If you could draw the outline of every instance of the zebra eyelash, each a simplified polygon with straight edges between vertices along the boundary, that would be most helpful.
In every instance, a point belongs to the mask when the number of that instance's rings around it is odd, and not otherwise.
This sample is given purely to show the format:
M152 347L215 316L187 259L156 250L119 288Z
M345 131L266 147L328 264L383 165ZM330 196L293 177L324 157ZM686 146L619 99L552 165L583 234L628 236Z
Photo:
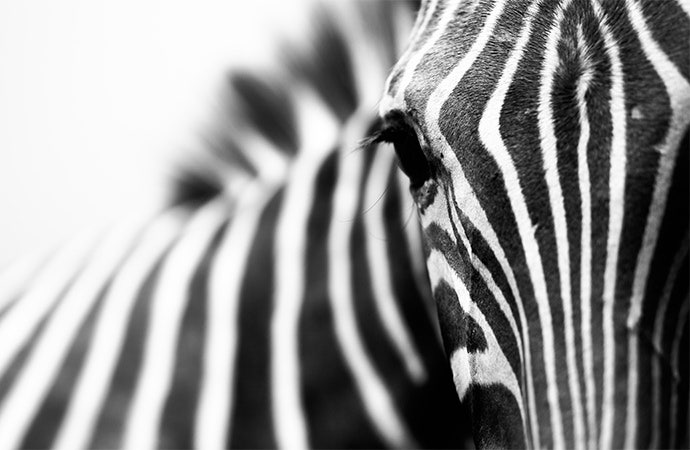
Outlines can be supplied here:
M421 187L432 176L430 164L414 129L407 121L401 112L394 111L386 115L382 120L382 125L361 142L361 148L366 149L377 143L390 143L394 147L400 169L409 177L411 188L416 189Z

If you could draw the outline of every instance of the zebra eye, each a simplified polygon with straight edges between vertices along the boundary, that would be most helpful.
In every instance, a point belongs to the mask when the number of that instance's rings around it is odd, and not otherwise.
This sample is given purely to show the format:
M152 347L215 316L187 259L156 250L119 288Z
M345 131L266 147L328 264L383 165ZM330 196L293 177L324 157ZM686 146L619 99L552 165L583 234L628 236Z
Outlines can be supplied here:
M391 143L393 144L398 160L399 165L403 172L407 175L410 180L411 189L419 189L431 176L431 170L427 159L422 149L418 138L413 128L404 118L403 114L398 111L392 111L385 116L383 120L383 126L378 140Z

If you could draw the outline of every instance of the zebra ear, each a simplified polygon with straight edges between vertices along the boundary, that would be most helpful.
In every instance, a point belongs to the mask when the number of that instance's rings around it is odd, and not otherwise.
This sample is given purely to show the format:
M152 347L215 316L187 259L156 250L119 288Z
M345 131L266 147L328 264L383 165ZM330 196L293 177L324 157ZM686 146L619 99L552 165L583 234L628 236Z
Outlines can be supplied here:
M431 167L421 146L419 140L415 131L405 118L402 112L398 111L391 111L384 117L382 129L377 140L392 143L398 158L398 162L400 167L410 180L412 189L418 189L422 187L426 181L431 178Z

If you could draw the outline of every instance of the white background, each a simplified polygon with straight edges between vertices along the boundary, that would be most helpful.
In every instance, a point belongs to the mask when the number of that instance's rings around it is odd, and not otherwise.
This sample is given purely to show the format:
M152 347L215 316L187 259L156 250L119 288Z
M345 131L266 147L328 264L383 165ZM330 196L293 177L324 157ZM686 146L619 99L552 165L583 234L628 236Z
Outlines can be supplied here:
M269 58L267 43L276 38L265 31L276 27L295 31L304 26L304 5L298 2L196 0L192 1L115 0L0 0L0 266L33 248L51 246L95 224L108 223L133 210L153 208L164 197L165 180L181 153L198 150L197 136L204 121L212 117L214 101L227 66Z

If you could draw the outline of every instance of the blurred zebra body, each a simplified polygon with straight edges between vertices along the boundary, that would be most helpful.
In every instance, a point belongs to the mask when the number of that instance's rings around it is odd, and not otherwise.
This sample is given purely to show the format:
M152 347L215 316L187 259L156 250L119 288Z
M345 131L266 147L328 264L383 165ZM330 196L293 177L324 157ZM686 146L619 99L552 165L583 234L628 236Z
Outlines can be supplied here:
M0 448L78 448L369 447L458 446L462 441L462 415L439 344L425 284L422 251L412 207L390 151L378 151L374 145L359 149L361 140L376 127L376 102L407 25L404 4L363 5L321 10L312 49L287 57L288 68L276 75L234 76L228 125L215 142L220 148L212 163L181 181L176 201L158 215L126 222L103 235L81 237L49 257L13 267L0 280Z

